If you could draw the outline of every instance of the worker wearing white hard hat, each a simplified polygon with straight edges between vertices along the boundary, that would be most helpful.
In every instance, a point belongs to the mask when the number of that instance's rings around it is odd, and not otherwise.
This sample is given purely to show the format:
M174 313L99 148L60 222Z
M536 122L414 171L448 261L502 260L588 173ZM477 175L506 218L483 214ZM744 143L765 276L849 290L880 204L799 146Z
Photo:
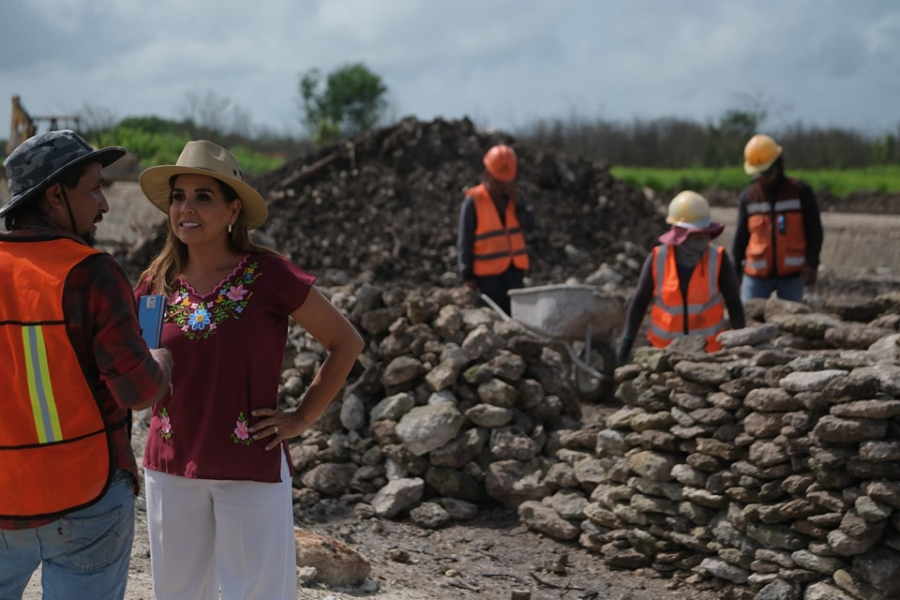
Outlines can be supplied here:
M637 286L628 306L625 328L617 358L619 365L627 362L645 314L652 303L651 318L647 333L647 341L654 347L666 347L680 336L691 335L704 337L706 351L711 352L722 348L716 337L729 326L741 329L744 325L744 315L733 265L724 249L710 242L722 233L724 225L712 221L708 201L695 191L686 190L675 196L669 204L666 221L672 228L659 238L660 244L651 251L644 263Z

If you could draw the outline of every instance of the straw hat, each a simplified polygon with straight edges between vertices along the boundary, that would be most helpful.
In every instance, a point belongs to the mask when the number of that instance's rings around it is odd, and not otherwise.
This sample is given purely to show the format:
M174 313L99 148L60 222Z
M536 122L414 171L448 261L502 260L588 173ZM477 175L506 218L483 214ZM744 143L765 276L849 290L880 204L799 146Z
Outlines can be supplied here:
M242 209L246 216L248 229L254 229L262 225L267 217L267 206L261 195L251 186L243 182L240 164L230 152L215 143L204 140L187 142L175 165L163 165L149 168L142 172L139 179L140 186L143 192L153 205L168 215L170 195L170 181L173 176L184 174L193 174L209 176L225 183L235 190L242 203Z

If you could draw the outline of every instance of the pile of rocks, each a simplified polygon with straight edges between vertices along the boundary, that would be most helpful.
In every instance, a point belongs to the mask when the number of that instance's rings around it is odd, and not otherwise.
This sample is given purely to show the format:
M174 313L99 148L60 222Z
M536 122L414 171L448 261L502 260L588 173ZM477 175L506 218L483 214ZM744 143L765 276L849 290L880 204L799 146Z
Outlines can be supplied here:
M726 349L710 356L697 351L699 339L685 338L665 351L639 347L635 364L618 368L620 409L586 424L564 357L516 323L474 305L463 288L398 289L363 284L330 289L331 298L365 334L369 343L351 385L308 435L292 443L297 501L303 513L328 496L354 504L360 516L408 517L424 528L475 516L483 503L501 503L516 511L526 526L557 539L576 541L616 568L650 568L669 576L726 584L734 598L760 598L809 598L890 598L899 593L900 543L900 363L898 353L900 294L887 294L871 300L875 307L842 306L846 315L881 314L865 324L778 300L747 304L752 326L723 334ZM298 328L290 336L292 350L280 392L286 405L295 405L325 353Z
M662 572L692 572L694 579L711 576L742 587L732 591L737 598L827 598L888 599L900 593L900 467L900 373L899 294L888 294L871 300L885 314L869 323L848 322L835 315L811 312L807 306L777 301L748 303L748 312L766 322L721 335L726 348L713 356L696 352L703 341L685 338L664 351L642 347L636 354L636 364L618 369L622 383L616 393L625 405L606 420L606 428L598 433L594 456L584 458L603 476L593 490L571 489L586 519L580 522L579 543L603 555L607 564L625 568L651 567Z
M390 518L435 495L473 503L494 499L515 507L524 500L544 497L549 490L544 479L546 447L556 445L553 432L580 427L581 407L563 355L515 321L505 321L489 308L476 308L470 290L433 288L429 294L418 290L382 289L366 284L348 293L332 290L331 301L347 312L370 342L359 362L363 371L354 374L341 402L334 402L315 426L316 432L292 447L302 487L322 495L341 495L349 490L367 496L377 515ZM323 358L321 347L296 328L290 336L293 366L283 372L282 400L294 406ZM442 524L437 517L430 517L431 524Z

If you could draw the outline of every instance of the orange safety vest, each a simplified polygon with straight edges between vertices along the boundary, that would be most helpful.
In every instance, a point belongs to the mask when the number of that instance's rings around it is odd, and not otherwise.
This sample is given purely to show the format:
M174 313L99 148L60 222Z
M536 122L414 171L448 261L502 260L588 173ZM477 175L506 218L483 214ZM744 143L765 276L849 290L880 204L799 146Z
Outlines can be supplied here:
M473 198L476 215L476 225L473 249L473 272L475 276L487 276L503 274L511 265L526 271L530 265L522 229L517 217L513 201L508 201L505 213L505 224L501 221L494 202L484 184L468 189L467 194Z
M749 188L746 198L747 223L749 235L744 264L744 272L750 276L766 278L773 276L796 275L801 273L806 263L806 242L798 181L788 178L781 187L773 205L769 202L761 185L757 183Z
M725 330L724 305L718 283L724 249L712 244L703 255L693 271L689 284L686 298L681 292L677 270L675 253L669 245L661 245L653 249L652 270L654 281L654 303L651 310L651 322L648 332L648 339L652 346L661 348L668 346L675 338L687 335L703 335L707 341L706 350L711 353L723 347L716 339L717 334Z
M109 427L103 418L99 400L92 391L68 335L63 305L67 276L73 267L99 251L65 238L42 241L11 239L0 242L0 343L4 355L0 363L0 379L3 383L3 410L0 419L0 509L0 518L54 518L89 505L99 499L108 488L112 473L112 442L107 433L116 427L125 427L125 420Z

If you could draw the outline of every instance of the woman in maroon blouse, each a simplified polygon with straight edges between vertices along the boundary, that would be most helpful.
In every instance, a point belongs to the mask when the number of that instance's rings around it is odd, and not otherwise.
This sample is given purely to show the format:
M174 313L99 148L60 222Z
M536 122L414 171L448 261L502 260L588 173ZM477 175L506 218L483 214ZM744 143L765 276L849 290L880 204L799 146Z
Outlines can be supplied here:
M207 141L189 141L175 165L150 168L141 174L140 185L147 198L170 218L166 245L142 276L135 294L162 293L169 299L161 340L172 352L178 366L173 373L173 392L154 407L144 458L154 591L159 599L217 597L220 586L224 597L238 598L297 599L291 482L293 471L286 441L301 434L317 419L340 390L364 344L351 323L313 286L315 278L277 253L251 242L248 231L263 224L268 211L259 192L242 181L239 163L226 149ZM290 316L329 351L296 411L278 410L277 394Z

